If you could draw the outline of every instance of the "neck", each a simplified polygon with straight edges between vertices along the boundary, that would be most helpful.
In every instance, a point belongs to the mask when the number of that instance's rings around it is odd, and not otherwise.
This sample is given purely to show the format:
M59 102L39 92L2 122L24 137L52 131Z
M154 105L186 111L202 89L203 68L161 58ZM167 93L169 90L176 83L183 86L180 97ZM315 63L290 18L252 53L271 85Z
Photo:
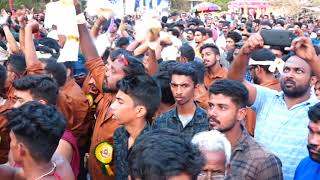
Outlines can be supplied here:
M42 163L31 161L26 162L28 163L23 163L23 170L26 178L32 180L33 180L40 177L41 176L48 173L49 172L53 169L53 164L50 160L48 163Z
M242 134L242 130L240 124L241 123L237 123L232 129L227 132L225 132L225 134L228 140L230 141L232 149L234 149L234 148L236 145L239 139L241 138Z
M196 110L196 106L194 102L193 103L193 99L190 100L190 101L183 105L177 105L177 110L179 115L185 115L194 114L194 113Z
M216 64L208 68L208 73L210 74L214 74L221 68L222 68L219 62L218 61L215 63Z
M309 99L310 97L310 88L303 96L294 98L295 97L289 97L285 95L284 94L284 99L288 108L289 109L295 105L296 105L305 101Z
M268 84L276 80L276 78L272 75L266 74L262 76L263 77L259 79L261 85L262 84Z
M145 127L147 123L148 122L144 119L136 119L136 120L129 124L124 125L126 130L127 130L131 138L136 139L141 132Z

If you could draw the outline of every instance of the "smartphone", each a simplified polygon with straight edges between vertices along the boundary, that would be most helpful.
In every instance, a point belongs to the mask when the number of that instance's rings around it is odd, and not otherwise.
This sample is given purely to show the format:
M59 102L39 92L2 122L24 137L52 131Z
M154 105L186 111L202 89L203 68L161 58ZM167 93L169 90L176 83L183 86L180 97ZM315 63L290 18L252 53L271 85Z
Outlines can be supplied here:
M295 35L293 32L285 30L261 30L261 32L260 33L264 41L265 46L266 45L275 46L287 47L290 47L293 39L297 37Z

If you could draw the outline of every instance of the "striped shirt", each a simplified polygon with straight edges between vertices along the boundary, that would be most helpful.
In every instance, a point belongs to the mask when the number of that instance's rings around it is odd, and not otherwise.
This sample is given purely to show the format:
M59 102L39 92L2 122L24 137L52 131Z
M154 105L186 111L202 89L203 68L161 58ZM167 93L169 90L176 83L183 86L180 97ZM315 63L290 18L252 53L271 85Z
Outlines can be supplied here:
M257 92L256 99L252 107L257 113L257 117L255 133L255 139L260 143L273 152L282 162L283 174L285 180L292 180L294 176L295 170L301 160L308 155L306 146L307 144L308 130L307 126L309 121L308 114L309 107L314 105L317 101L313 96L309 99L288 109L288 108L284 100L284 93L268 89L260 86L256 86Z

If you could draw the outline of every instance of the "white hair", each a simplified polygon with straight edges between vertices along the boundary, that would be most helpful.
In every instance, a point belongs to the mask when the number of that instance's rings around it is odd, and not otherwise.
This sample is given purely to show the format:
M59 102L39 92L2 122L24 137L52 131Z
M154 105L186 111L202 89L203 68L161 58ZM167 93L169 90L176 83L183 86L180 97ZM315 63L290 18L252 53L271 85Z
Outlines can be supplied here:
M231 145L227 138L226 139L225 135L216 130L212 130L210 131L206 131L198 133L193 137L192 142L195 145L202 151L211 151L215 152L220 151L224 152L226 157L226 166L230 163L231 153Z

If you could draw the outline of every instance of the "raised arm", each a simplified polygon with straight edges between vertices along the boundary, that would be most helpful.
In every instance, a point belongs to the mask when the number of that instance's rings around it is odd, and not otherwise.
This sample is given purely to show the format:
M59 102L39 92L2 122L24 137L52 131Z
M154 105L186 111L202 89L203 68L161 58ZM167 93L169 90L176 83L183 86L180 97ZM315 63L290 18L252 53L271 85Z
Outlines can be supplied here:
M243 82L243 83L247 88L249 92L249 105L253 104L256 98L256 93L257 95L256 89L252 84L244 80L244 78L249 60L249 57L252 52L256 49L262 48L264 43L262 38L259 34L255 34L251 36L250 37L241 49L239 53L235 58L228 72L228 79L237 80Z
M26 20L25 11L21 10L18 10L17 13L16 13L20 28L19 31L19 38L20 48L23 53L25 53L25 34Z
M39 24L34 20L30 20L28 24L26 25L25 32L25 55L27 68L31 68L34 64L36 64L40 62L37 57L36 52L36 51L33 39L33 33L37 32L39 29Z
M18 45L13 35L10 30L9 26L8 25L4 25L3 28L6 38L7 41L10 47L11 52L14 53L18 53L20 50Z
M93 38L97 38L98 37L101 26L102 26L106 19L105 18L101 16L101 17L98 18L95 22L90 31L90 33Z

